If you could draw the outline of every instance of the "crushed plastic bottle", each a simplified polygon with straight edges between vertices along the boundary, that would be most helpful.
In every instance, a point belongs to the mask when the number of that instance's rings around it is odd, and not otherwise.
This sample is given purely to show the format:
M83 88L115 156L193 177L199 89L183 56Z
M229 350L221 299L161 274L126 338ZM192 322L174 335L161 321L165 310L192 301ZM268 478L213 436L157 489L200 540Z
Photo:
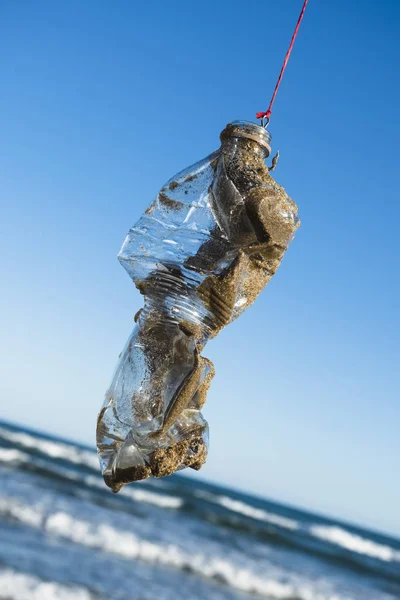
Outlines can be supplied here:
M221 132L221 148L169 180L137 223L130 230L119 254L120 261L144 297L144 305L135 318L136 324L121 355L97 423L97 444L104 481L116 492L126 483L154 476L161 477L187 467L199 469L206 460L208 444L208 426L201 412L214 372L213 364L200 354L208 340L241 314L255 299L276 271L299 224L296 205L270 175L265 159L269 156L271 137L265 128L246 122L232 122Z

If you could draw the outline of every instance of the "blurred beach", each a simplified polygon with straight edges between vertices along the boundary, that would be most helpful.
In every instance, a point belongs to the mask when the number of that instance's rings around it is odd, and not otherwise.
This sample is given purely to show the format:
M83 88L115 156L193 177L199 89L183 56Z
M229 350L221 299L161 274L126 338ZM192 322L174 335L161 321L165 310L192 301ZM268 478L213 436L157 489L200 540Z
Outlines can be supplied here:
M0 422L0 598L10 600L229 600L260 598L274 600L395 600L400 598L400 540L201 481L196 477L176 475L164 480L150 480L125 487L117 496L108 490L100 477L97 456L92 449Z

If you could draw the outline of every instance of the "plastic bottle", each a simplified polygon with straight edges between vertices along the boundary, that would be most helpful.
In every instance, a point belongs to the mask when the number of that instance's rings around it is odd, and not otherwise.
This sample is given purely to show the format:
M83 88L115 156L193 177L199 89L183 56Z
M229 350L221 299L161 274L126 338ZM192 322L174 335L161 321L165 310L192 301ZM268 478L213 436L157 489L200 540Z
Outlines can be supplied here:
M222 132L220 149L175 176L164 185L153 202L129 232L119 254L119 260L144 296L144 306L137 316L137 323L121 355L97 423L97 443L104 480L116 492L126 483L151 476L162 477L187 466L198 470L206 459L208 443L208 426L201 412L214 371L212 363L200 354L206 343L252 303L277 269L298 225L297 207L271 176L265 162L270 153L271 136L265 128L246 122L232 122Z

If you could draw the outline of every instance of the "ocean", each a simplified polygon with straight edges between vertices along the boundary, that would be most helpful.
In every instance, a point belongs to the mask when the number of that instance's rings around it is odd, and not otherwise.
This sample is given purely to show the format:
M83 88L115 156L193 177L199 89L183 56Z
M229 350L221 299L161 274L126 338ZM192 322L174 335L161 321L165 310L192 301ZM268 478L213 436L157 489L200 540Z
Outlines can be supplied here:
M131 484L115 495L103 484L96 454L91 448L0 422L0 598L8 600L251 600L400 600L400 540L334 520L181 475Z

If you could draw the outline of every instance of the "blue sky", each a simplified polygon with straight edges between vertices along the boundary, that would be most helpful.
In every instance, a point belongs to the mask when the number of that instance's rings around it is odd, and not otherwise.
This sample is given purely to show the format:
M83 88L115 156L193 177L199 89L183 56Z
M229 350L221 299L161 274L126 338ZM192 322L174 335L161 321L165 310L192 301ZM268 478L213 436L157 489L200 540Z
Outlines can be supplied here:
M255 112L266 108L301 6L301 0L206 2L53 1L2 3L0 11L0 132L1 251L3 272L0 312L3 322L0 358L2 364L0 417L93 444L95 420L117 359L142 300L115 257L126 233L168 178L218 147L220 130L233 119L253 120ZM217 370L204 411L212 432L208 464L195 475L400 535L399 343L399 123L400 85L398 80L400 3L394 1L368 2L339 0L334 3L311 0L270 120L274 147L282 153L275 177L299 205L302 225L278 273L252 308L208 345L205 352Z

